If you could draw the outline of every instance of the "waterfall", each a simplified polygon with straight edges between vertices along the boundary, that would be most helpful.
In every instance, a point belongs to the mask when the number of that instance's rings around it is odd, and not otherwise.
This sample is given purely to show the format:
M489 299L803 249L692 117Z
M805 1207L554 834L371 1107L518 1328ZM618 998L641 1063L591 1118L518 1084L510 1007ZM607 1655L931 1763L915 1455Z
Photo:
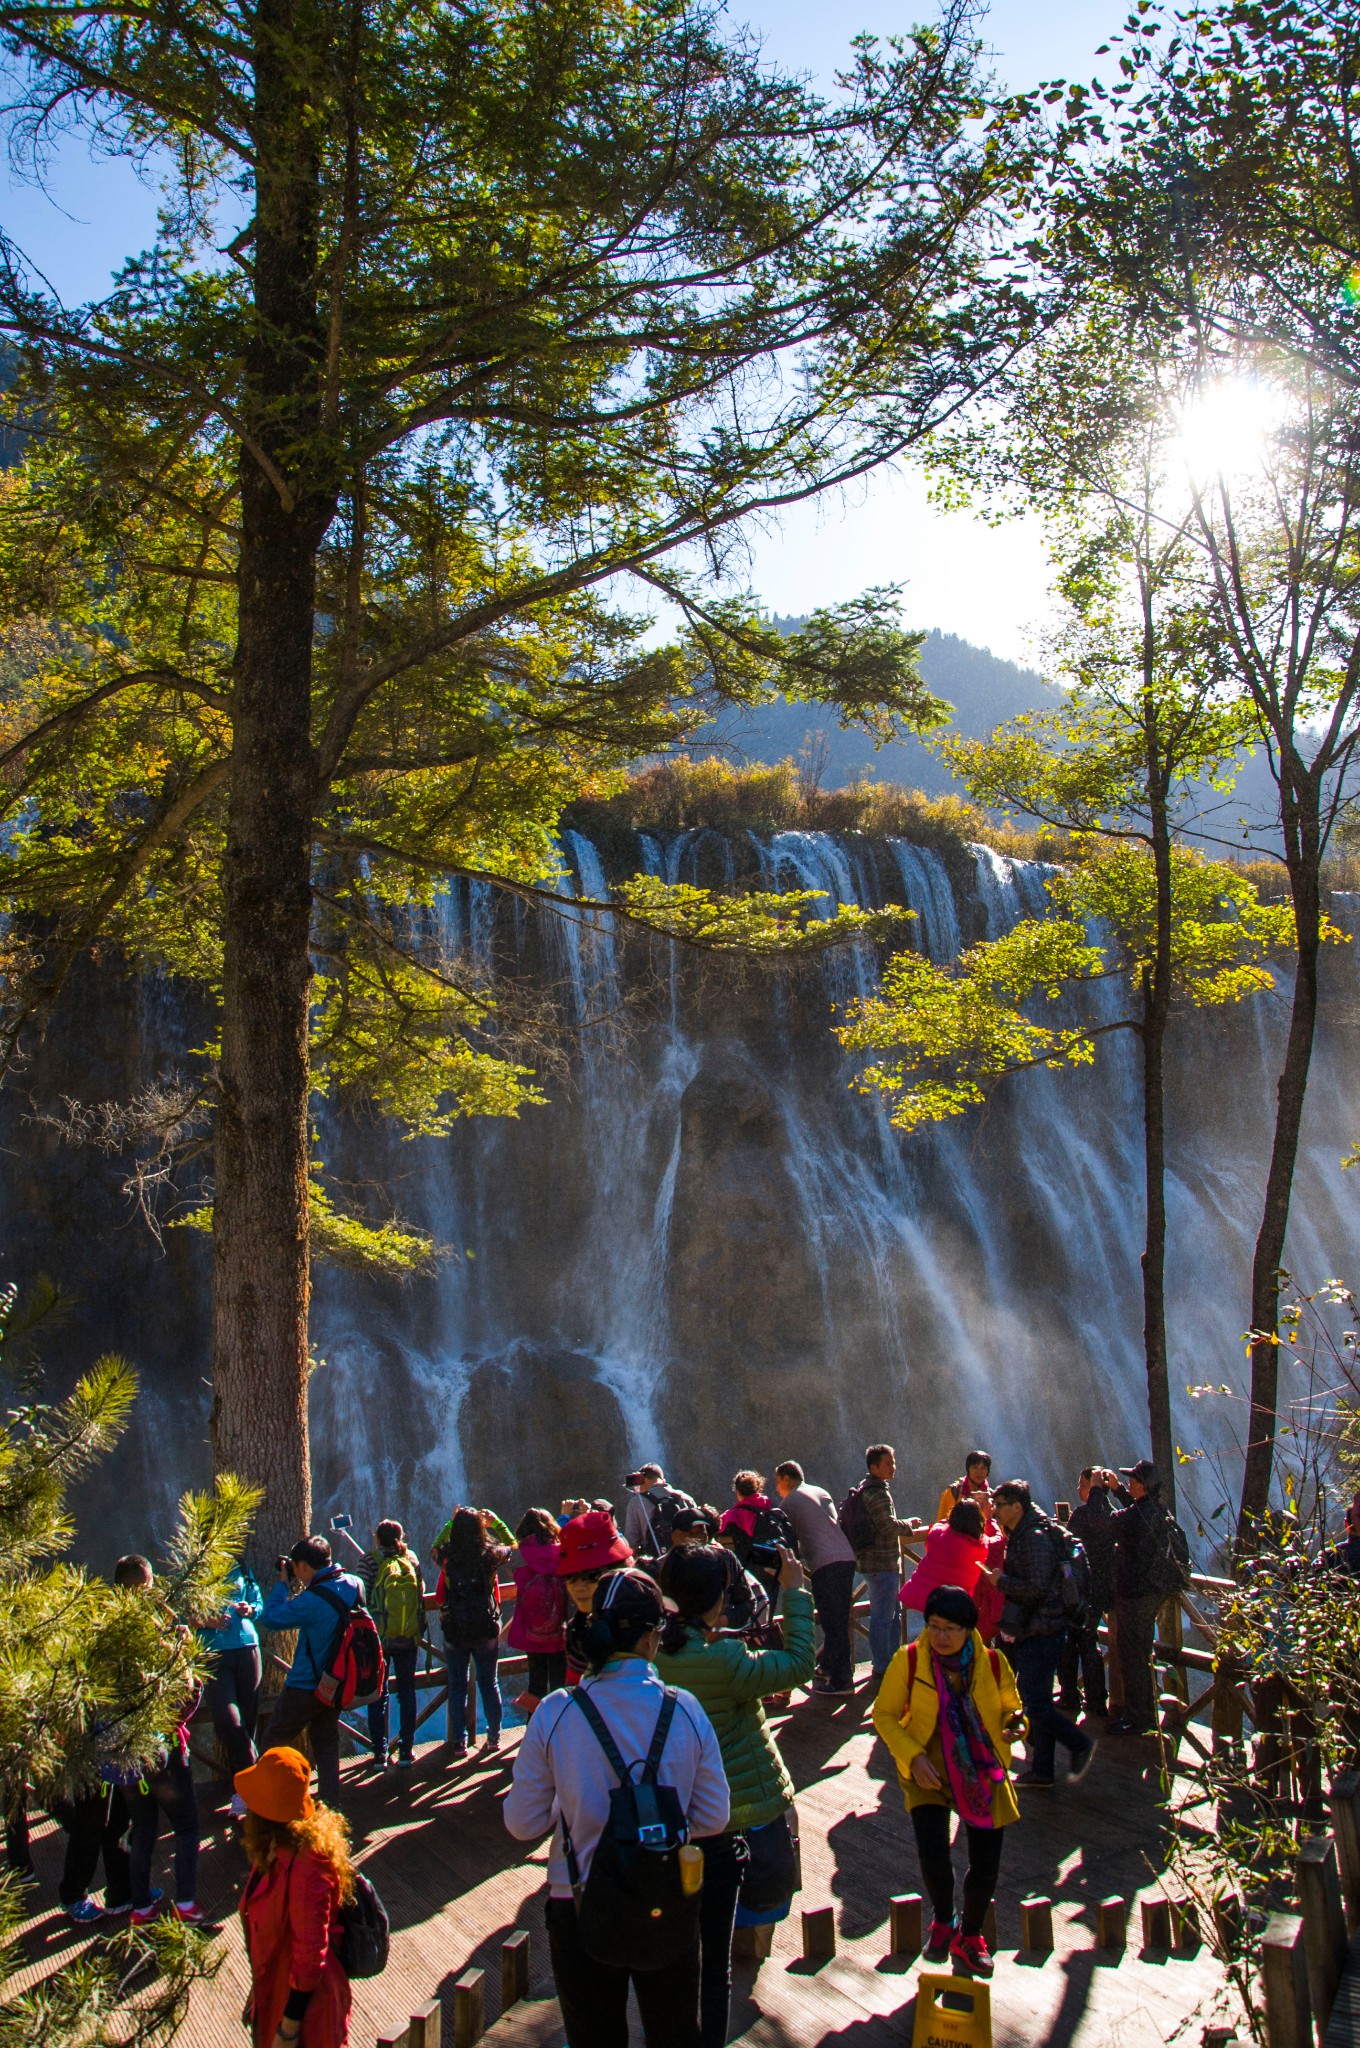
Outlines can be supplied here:
M571 1493L618 1499L623 1471L647 1456L700 1496L724 1500L732 1471L796 1456L813 1479L840 1492L857 1474L866 1442L896 1443L901 1507L925 1512L975 1442L1047 1498L1071 1493L1083 1463L1127 1464L1147 1450L1139 1261L1143 1224L1140 1072L1132 1033L1104 1040L1090 1069L1013 1077L980 1110L908 1137L891 1129L880 1100L852 1092L853 1066L832 1037L833 1015L876 984L877 953L858 943L788 971L730 974L588 911L562 919L460 881L443 890L432 914L441 941L504 987L511 978L550 994L567 1025L567 1065L545 1077L550 1106L409 1143L371 1123L323 1120L322 1157L341 1180L376 1182L450 1253L434 1278L399 1285L319 1270L314 1305L313 1433L318 1516L397 1514L422 1542L459 1498L493 1506L508 1518ZM1195 1403L1183 1390L1206 1381L1241 1388L1249 1265L1289 990L1285 973L1273 995L1174 1023L1169 1090L1169 1316L1176 1439L1197 1457L1178 1474L1191 1522L1231 1487L1241 1402ZM139 1424L117 1467L163 1525L182 1486L202 1477L206 1321L205 1249L179 1236L163 1259L126 1229L109 1180L84 1168L78 1236L54 1193L10 1206L20 1269L74 1273L92 1350L116 1343L142 1366L154 1438ZM635 865L672 881L751 877L760 888L819 890L826 916L843 903L914 910L900 941L939 962L1046 909L1049 868L978 845L942 852L903 840L792 832L727 840L703 829L638 835ZM1350 948L1332 949L1287 1254L1302 1281L1352 1280L1360 1179L1338 1169L1360 1127L1348 1048L1356 1002ZM144 984L121 1024L127 1068L155 1072L173 1050L201 1041L163 984ZM561 838L562 895L602 900L619 858L576 829ZM123 1478L105 1496L109 1523L129 1548L152 1538ZM12 1116L5 1135L33 1185L36 1140Z

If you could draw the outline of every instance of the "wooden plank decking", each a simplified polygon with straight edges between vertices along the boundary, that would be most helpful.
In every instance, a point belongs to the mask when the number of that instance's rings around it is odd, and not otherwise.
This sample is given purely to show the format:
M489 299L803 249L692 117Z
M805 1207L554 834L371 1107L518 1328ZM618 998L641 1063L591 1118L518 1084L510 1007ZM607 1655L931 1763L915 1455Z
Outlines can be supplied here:
M1137 1895L1152 1895L1163 1821L1156 1745L1110 1739L1081 1787L1026 1795L1022 1821L1009 1832L997 1906L1000 1958L992 1994L995 2042L1045 2048L1152 2048L1159 2043L1199 2044L1203 2025L1223 2017L1221 1975L1209 1955L1140 1955ZM542 1923L546 1847L529 1855L505 1833L499 1813L519 1736L511 1730L500 1756L449 1769L442 1744L422 1749L416 1770L377 1779L362 1761L346 1765L346 1800L358 1851L392 1915L393 1959L383 1978L355 1985L352 2048L370 2048L432 1996L445 2002L445 2042L453 2042L452 1986L468 1967L485 1969L489 2048L561 2048ZM889 1899L921 1888L913 1841L892 1766L867 1725L869 1691L840 1704L803 1699L777 1724L797 1789L806 1884L800 1905L835 1907L840 1953L820 1968L801 1964L798 1912L779 1928L769 1961L738 1965L733 2034L756 2048L832 2042L858 2048L910 2040L918 1963L887 1958ZM234 1909L245 1862L225 1817L206 1818L199 1900L225 1924L226 1963L214 1984L199 1991L177 2039L182 2048L216 2048L245 2039L239 2020L247 1978ZM62 1837L45 1827L35 1835L34 1858L45 1885L28 1935L26 1979L60 1966L83 1942L54 1908ZM530 1930L530 1999L499 2020L500 1944L519 1927ZM1036 1892L1053 1898L1055 1948L1046 1960L1017 1957L1020 1900ZM1096 1907L1114 1893L1130 1900L1128 1950L1096 1949Z

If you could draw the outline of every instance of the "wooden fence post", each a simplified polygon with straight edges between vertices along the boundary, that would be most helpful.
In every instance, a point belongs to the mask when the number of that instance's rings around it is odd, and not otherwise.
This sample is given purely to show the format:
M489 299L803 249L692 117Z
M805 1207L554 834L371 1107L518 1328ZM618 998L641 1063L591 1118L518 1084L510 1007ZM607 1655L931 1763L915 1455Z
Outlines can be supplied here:
M1166 1898L1159 1896L1145 1899L1141 1903L1141 1916L1143 1948L1151 1952L1165 1951L1169 1953L1172 1947L1172 1936L1170 1904Z
M485 1973L478 1969L468 1971L455 1982L453 1992L454 2014L454 2048L475 2048L485 2030Z
M1298 1916L1275 1913L1268 1920L1262 1939L1262 1972L1268 2048L1312 2048L1311 2014L1302 1921Z
M410 2048L410 2030L409 2023L398 2031L381 2033L376 2038L375 2048Z
M757 1925L734 1928L732 1952L734 1958L760 1962L768 1959L772 1951L775 1923L768 1922Z
M1052 1901L1046 1897L1031 1897L1020 1902L1021 1929L1021 1951L1028 1954L1043 1954L1053 1951Z
M1320 2040L1326 2027L1346 1960L1347 1941L1339 1881L1335 1843L1329 1835L1310 1838L1301 1845L1295 1865L1302 1917L1309 1996Z
M1127 1940L1127 1900L1120 1896L1112 1896L1100 1902L1097 1908L1097 1945L1103 1949L1123 1949Z
M527 1930L519 1930L503 1943L501 1951L501 2014L528 1995L530 1964L530 1937Z
M835 1956L837 1942L834 1907L802 1911L803 1953L804 1960L813 1961L827 1960Z
M923 1924L922 1897L916 1894L894 1896L890 1902L890 1939L889 1954L895 1956L914 1956L920 1952L923 1945Z
M441 2001L437 1998L429 2001L411 2016L409 2031L409 2048L442 2048L443 2022L443 2010Z
M1328 1801L1336 1844L1339 1876L1348 1927L1353 1933L1360 1924L1360 1771L1349 1771L1338 1776L1331 1785Z
M1181 1898L1171 1901L1171 1919L1174 1950L1183 1953L1192 1951L1200 1945L1201 1933L1198 1908L1192 1899Z

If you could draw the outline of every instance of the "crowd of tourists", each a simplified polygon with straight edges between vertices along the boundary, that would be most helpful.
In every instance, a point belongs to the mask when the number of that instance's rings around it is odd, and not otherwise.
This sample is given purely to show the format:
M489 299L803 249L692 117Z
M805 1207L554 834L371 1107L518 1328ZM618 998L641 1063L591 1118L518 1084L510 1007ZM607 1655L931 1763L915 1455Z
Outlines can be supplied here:
M495 1760L503 1735L502 1656L523 1674L513 1705L525 1723L503 1812L510 1833L528 1843L551 1833L546 1929L567 2038L578 2048L625 2044L630 1986L651 2048L722 2048L728 2033L734 1930L781 1920L801 1886L793 1787L766 1707L857 1695L851 1611L857 1582L867 1588L869 1668L864 1704L897 1769L931 1912L924 1959L978 1977L993 1970L983 1927L997 1886L1006 1828L1021 1817L1021 1797L1053 1789L1062 1750L1069 1785L1085 1779L1102 1734L1142 1735L1155 1724L1154 1640L1158 1610L1189 1582L1188 1547L1146 1459L1121 1472L1087 1466L1065 1520L1042 1511L1023 1479L993 1483L990 1455L971 1451L929 1524L897 1513L893 1447L876 1443L865 1452L865 1477L838 1503L791 1459L776 1466L770 1488L756 1470L738 1471L726 1508L699 1503L650 1462L627 1476L621 1502L573 1500L524 1512L513 1529L488 1508L456 1507L422 1561L397 1520L380 1520L366 1551L339 1516L331 1527L354 1554L342 1564L320 1534L296 1543L265 1594L243 1561L231 1574L222 1613L194 1618L211 1661L205 1699L252 1867L240 1905L249 1938L254 2042L337 2048L348 2038L349 1950L359 1889L340 1808L343 1711L365 1705L373 1770L409 1771L416 1759L418 1666L432 1611L440 1618L451 1768L468 1760L468 1687L475 1682L485 1731L475 1757ZM187 1735L200 1702L189 1700L161 1755L132 1782L110 1782L54 1809L67 1838L60 1902L76 1923L169 1910L194 1924L200 1815ZM292 1661L268 1716L268 1750L258 1755L262 1630L293 1633ZM158 1837L167 1827L174 1837L174 1897L167 1908L151 1881ZM118 1584L152 1589L149 1561L128 1556L115 1569ZM28 1876L24 1815L11 1815L10 1864ZM1110 1720L1103 1630L1121 1681L1122 1711ZM958 1901L950 1846L955 1817L967 1864ZM102 1857L103 1903L90 1896ZM904 1548L920 1557L904 1579Z

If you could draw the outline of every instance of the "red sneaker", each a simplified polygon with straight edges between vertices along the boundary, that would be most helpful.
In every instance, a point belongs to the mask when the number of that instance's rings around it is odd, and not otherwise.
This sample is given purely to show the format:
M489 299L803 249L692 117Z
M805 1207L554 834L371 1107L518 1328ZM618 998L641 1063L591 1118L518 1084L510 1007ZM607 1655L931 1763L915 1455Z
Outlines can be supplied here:
M922 1958L927 1964L937 1964L945 1960L958 1933L957 1919L946 1922L932 1919Z
M949 1951L950 1959L956 1973L979 1978L991 1978L994 1972L994 1961L983 1935L964 1935L960 1933L954 1938Z

